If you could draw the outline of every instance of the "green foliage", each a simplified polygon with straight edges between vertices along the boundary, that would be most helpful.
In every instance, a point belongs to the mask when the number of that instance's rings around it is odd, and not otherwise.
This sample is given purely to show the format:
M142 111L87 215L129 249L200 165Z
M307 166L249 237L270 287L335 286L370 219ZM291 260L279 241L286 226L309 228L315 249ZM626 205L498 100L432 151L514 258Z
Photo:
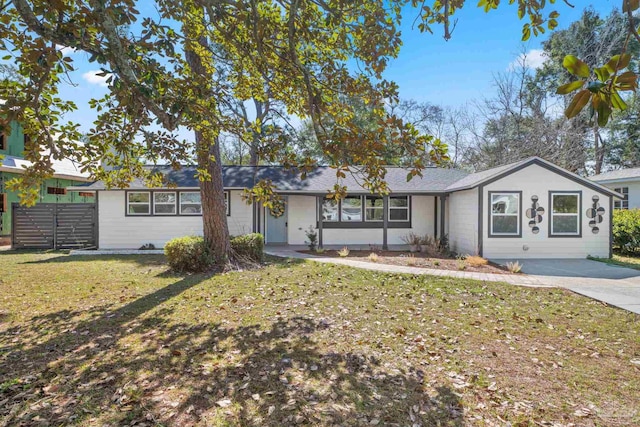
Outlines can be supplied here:
M309 226L309 227L305 232L305 234L307 238L307 244L309 248L309 250L313 251L316 249L318 241L318 234L316 230L311 226Z
M629 210L615 210L613 213L613 245L624 252L636 252L640 247L640 209L633 209Z
M167 260L172 269L177 272L195 273L205 271L211 268L214 264L214 259L209 249L205 243L204 238L200 236L186 236L173 239L166 243L164 249Z
M233 256L236 260L248 262L255 262L259 263L263 261L264 255L264 238L262 234L258 233L250 233L233 238L230 242Z

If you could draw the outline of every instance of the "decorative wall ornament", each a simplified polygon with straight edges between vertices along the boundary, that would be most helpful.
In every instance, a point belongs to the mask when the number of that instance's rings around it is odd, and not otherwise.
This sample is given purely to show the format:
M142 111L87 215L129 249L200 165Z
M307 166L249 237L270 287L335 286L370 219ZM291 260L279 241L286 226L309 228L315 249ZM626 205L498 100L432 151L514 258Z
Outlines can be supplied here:
M606 211L605 208L600 206L599 202L599 198L596 194L592 198L593 203L591 208L588 208L586 212L586 216L590 219L589 224L591 228L593 234L598 234L599 230L598 224L602 223L604 215Z
M538 224L542 222L543 218L542 216L545 212L545 209L538 204L538 200L539 200L537 195L533 195L531 198L532 203L532 207L526 210L526 215L530 220L528 224L533 234L538 234L540 230Z

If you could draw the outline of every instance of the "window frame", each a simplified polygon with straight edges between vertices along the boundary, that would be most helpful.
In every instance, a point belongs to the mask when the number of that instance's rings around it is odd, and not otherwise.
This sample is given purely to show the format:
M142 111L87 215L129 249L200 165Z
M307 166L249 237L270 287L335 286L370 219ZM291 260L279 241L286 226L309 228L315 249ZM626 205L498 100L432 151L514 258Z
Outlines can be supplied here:
M548 238L582 238L582 201L583 199L581 190L569 191L558 191L550 190L549 193ZM577 210L575 214L571 213L571 214L562 213L554 214L553 199L555 195L574 195L578 197ZM577 233L553 233L553 222L554 216L577 216Z
M384 227L384 220L366 220L366 197L378 197L383 198L383 196L361 194L359 195L355 194L347 197L361 197L362 220L358 221L343 221L341 217L342 205L341 199L337 204L338 210L338 215L337 220L323 220L323 227L329 229L375 229ZM398 209L408 210L408 218L401 220L394 220L392 221L388 219L387 226L390 229L396 228L401 229L407 229L412 227L412 196L408 194L404 195L396 195L392 196L406 198L408 206L394 208ZM316 227L320 221L318 204L316 201ZM329 199L325 196L321 200L323 202ZM389 207L387 207L387 213L389 216Z
M126 216L152 216L153 209L152 202L153 198L152 197L151 191L145 190L139 191L141 190L135 190L131 191L125 191L125 210ZM145 193L149 195L149 201L145 203L143 202L130 202L130 194L145 194ZM129 208L132 205L148 205L149 209L147 213L132 213Z
M629 187L617 187L619 188L614 188L614 191L619 193L623 195L624 197L623 199L619 200L614 200L614 209L617 210L628 210L629 208L628 204L629 198Z
M67 190L65 187L61 187L47 186L47 195L53 195L58 196L65 195L67 194Z
M348 195L339 201L339 222L344 223L357 223L364 222L363 199L363 195L352 195L350 196ZM360 204L359 208L360 212L360 219L358 220L343 219L343 201L347 199L358 199Z
M178 211L180 216L202 216L202 200L201 193L199 190L193 191L194 190L190 190L186 191L180 191L179 194L178 207ZM182 195L186 193L195 193L200 194L201 201L200 202L200 212L192 213L183 213L182 208L183 203L182 200ZM196 204L194 203L186 203L189 204Z
M384 218L384 196L368 195L364 195L364 222L379 223L383 222L384 219L367 219L367 210L379 210L383 212L383 218ZM371 199L376 200L382 200L382 206L368 206L366 201Z
M340 201L336 201L335 199L330 199L325 196L322 200L321 218L324 224L331 223L331 224L336 223L340 223L340 211L341 207L340 205ZM322 218L323 215L324 217L324 206L325 202L335 202L336 204L335 208L336 210L336 219L331 220L323 219Z
M392 222L396 223L403 222L411 222L411 200L410 196L406 195L402 196L403 195L397 195L395 196L388 196L387 219L388 222ZM391 210L405 210L407 213L407 219L399 219L401 220L395 219L395 220L391 218ZM399 199L401 198L406 199L407 205L400 207L392 207L391 200L394 199Z
M179 192L175 191L165 190L161 190L157 191L153 191L153 216L174 216L178 214L178 204ZM173 203L163 202L156 202L156 194L174 194L175 198ZM171 213L159 213L155 210L157 205L162 205L166 206L173 205L175 211Z
M522 238L522 210L523 204L522 195L522 191L506 190L501 191L489 191L488 194L488 238ZM517 207L518 209L517 213L513 214L495 214L492 209L493 203L493 195L510 195L508 196L516 195L518 199ZM493 232L493 220L494 216L515 216L517 219L517 228L515 233L497 233Z
M231 197L230 191L224 191L224 197L226 208L226 214L227 216L231 216Z

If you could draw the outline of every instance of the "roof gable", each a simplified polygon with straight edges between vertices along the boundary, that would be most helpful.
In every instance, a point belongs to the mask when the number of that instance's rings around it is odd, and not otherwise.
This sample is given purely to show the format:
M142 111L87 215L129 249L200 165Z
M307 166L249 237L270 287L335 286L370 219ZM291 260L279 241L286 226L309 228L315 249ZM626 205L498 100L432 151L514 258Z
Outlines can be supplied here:
M558 166L539 157L534 156L521 161L483 171L469 175L448 187L447 190L452 192L475 188L481 185L486 185L518 171L532 165L537 165L543 167L564 177L601 193L615 197L622 198L620 194L608 188L590 180L568 171Z

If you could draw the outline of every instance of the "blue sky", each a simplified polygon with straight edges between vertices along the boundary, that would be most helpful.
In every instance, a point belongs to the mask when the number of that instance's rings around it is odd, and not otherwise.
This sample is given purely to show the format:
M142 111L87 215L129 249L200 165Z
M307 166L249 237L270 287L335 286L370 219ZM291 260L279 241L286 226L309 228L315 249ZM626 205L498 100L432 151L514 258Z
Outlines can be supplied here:
M456 107L490 95L493 91L491 78L495 73L504 72L524 49L530 52L534 67L539 54L540 43L549 35L530 39L525 45L520 41L523 22L517 19L515 6L505 4L498 9L487 14L475 6L475 0L468 0L466 7L457 14L458 22L451 40L443 40L441 27L434 27L434 34L424 34L411 28L415 10L406 9L402 30L403 34L403 45L399 58L391 62L384 77L399 83L401 97L446 106ZM89 130L96 114L86 104L92 98L102 96L106 91L104 80L94 75L97 65L88 63L86 54L72 53L78 71L74 75L75 86L62 87L61 93L64 98L75 100L80 110L66 117L70 120L80 123L84 131ZM554 10L560 12L559 29L565 28L572 22L579 18L584 8L591 6L605 16L615 7L620 7L622 0L593 0L587 1L571 0L575 7L571 8L561 0L557 0L555 5L547 5L547 12ZM189 133L184 132L182 136L189 138Z

